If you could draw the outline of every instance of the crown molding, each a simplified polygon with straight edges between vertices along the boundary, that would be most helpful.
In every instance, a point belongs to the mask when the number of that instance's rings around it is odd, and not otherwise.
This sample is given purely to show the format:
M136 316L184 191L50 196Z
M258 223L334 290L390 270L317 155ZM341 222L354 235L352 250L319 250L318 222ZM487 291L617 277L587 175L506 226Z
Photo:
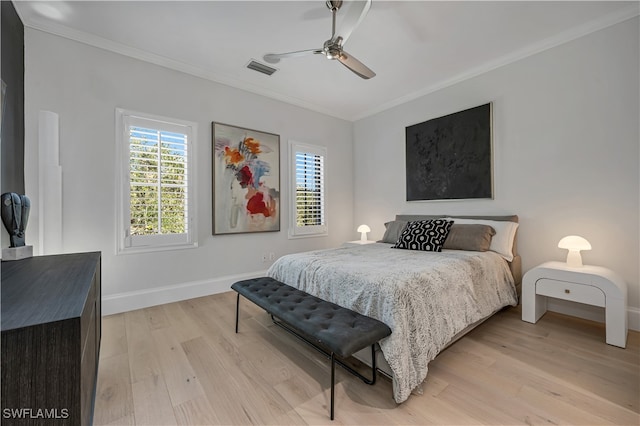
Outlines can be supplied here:
M355 116L351 121L356 121L366 118L437 91L483 74L504 66L572 41L590 34L636 17L640 14L640 3L633 3L633 5L584 24L538 42L517 51L471 69L439 83L410 94L398 98Z
M101 49L177 71L214 82L249 92L326 115L341 119L345 119L334 111L294 97L284 95L237 79L233 77L212 72L196 66L136 48L98 36L71 28L64 25L49 22L45 23L38 21L23 21L24 27L65 38Z
M640 14L640 3L634 1L630 6L538 42L517 51L471 69L439 83L398 98L352 116L341 116L333 110L298 98L285 95L242 81L230 76L212 72L189 64L149 52L52 22L44 22L27 19L18 12L25 27L59 36L105 50L181 72L214 82L232 87L306 109L329 116L352 122L363 119L445 88L475 77L533 55L569 42L595 32L636 17Z

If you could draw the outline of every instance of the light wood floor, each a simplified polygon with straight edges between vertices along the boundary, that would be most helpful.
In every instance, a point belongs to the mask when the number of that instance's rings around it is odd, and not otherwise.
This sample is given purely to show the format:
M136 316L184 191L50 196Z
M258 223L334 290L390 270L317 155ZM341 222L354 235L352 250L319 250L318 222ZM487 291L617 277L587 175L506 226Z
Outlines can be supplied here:
M511 308L496 315L439 355L432 363L422 393L399 405L393 402L391 382L383 377L374 387L366 385L340 368L336 368L336 420L330 423L328 416L329 390L329 364L321 355L273 325L266 313L245 300L241 301L240 334L234 334L235 294L231 292L105 317L104 321L94 421L96 425L229 424L361 424L371 425L410 424L515 424L638 425L640 421L640 334L630 331L626 350L606 345L604 325L548 312L536 325L520 321L520 308Z

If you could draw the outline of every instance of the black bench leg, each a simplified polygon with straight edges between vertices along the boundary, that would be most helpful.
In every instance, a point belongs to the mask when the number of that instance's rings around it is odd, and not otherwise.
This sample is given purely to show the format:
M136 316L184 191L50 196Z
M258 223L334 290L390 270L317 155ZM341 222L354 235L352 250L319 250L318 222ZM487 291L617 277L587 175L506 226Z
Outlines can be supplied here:
M331 354L331 387L330 408L330 420L334 421L334 394L335 372L335 356L333 352Z
M371 347L372 370L372 377L371 381L363 380L366 384L373 385L376 383L377 375L376 357L375 348L375 344L372 344Z
M237 296L236 312L235 331L236 335L238 332L239 312L239 307L240 293L238 293Z

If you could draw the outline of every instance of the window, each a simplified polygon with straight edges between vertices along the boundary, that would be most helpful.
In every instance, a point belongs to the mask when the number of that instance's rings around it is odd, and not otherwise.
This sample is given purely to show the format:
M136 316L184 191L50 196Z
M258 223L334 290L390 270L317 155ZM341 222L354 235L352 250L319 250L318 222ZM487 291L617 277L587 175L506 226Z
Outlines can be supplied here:
M117 109L116 113L118 158L119 168L118 200L120 204L118 219L118 252L133 252L191 247L196 246L195 195L193 158L195 158L194 143L197 127L195 123L138 113Z
M292 206L290 231L289 232L290 237L314 236L327 235L327 224L325 212L326 206L326 196L325 175L324 171L326 158L326 148L289 141L289 148L290 162L292 166L291 175Z

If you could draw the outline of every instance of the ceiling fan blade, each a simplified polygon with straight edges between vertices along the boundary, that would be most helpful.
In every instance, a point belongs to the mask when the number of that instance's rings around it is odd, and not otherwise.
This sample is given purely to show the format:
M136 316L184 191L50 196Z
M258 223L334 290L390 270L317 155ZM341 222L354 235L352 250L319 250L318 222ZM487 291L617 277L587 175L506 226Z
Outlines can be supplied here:
M349 6L336 31L336 35L341 36L343 40L343 44L346 42L352 33L360 24L368 12L371 6L371 0L361 1L353 1L349 1Z
M370 69L358 60L346 52L342 51L340 55L336 58L344 65L357 75L364 79L369 79L377 75Z
M271 53L263 55L263 59L267 62L273 64L277 63L283 58L295 57L304 56L311 54L322 54L324 50L320 49L311 49L307 50L303 50L277 54Z

